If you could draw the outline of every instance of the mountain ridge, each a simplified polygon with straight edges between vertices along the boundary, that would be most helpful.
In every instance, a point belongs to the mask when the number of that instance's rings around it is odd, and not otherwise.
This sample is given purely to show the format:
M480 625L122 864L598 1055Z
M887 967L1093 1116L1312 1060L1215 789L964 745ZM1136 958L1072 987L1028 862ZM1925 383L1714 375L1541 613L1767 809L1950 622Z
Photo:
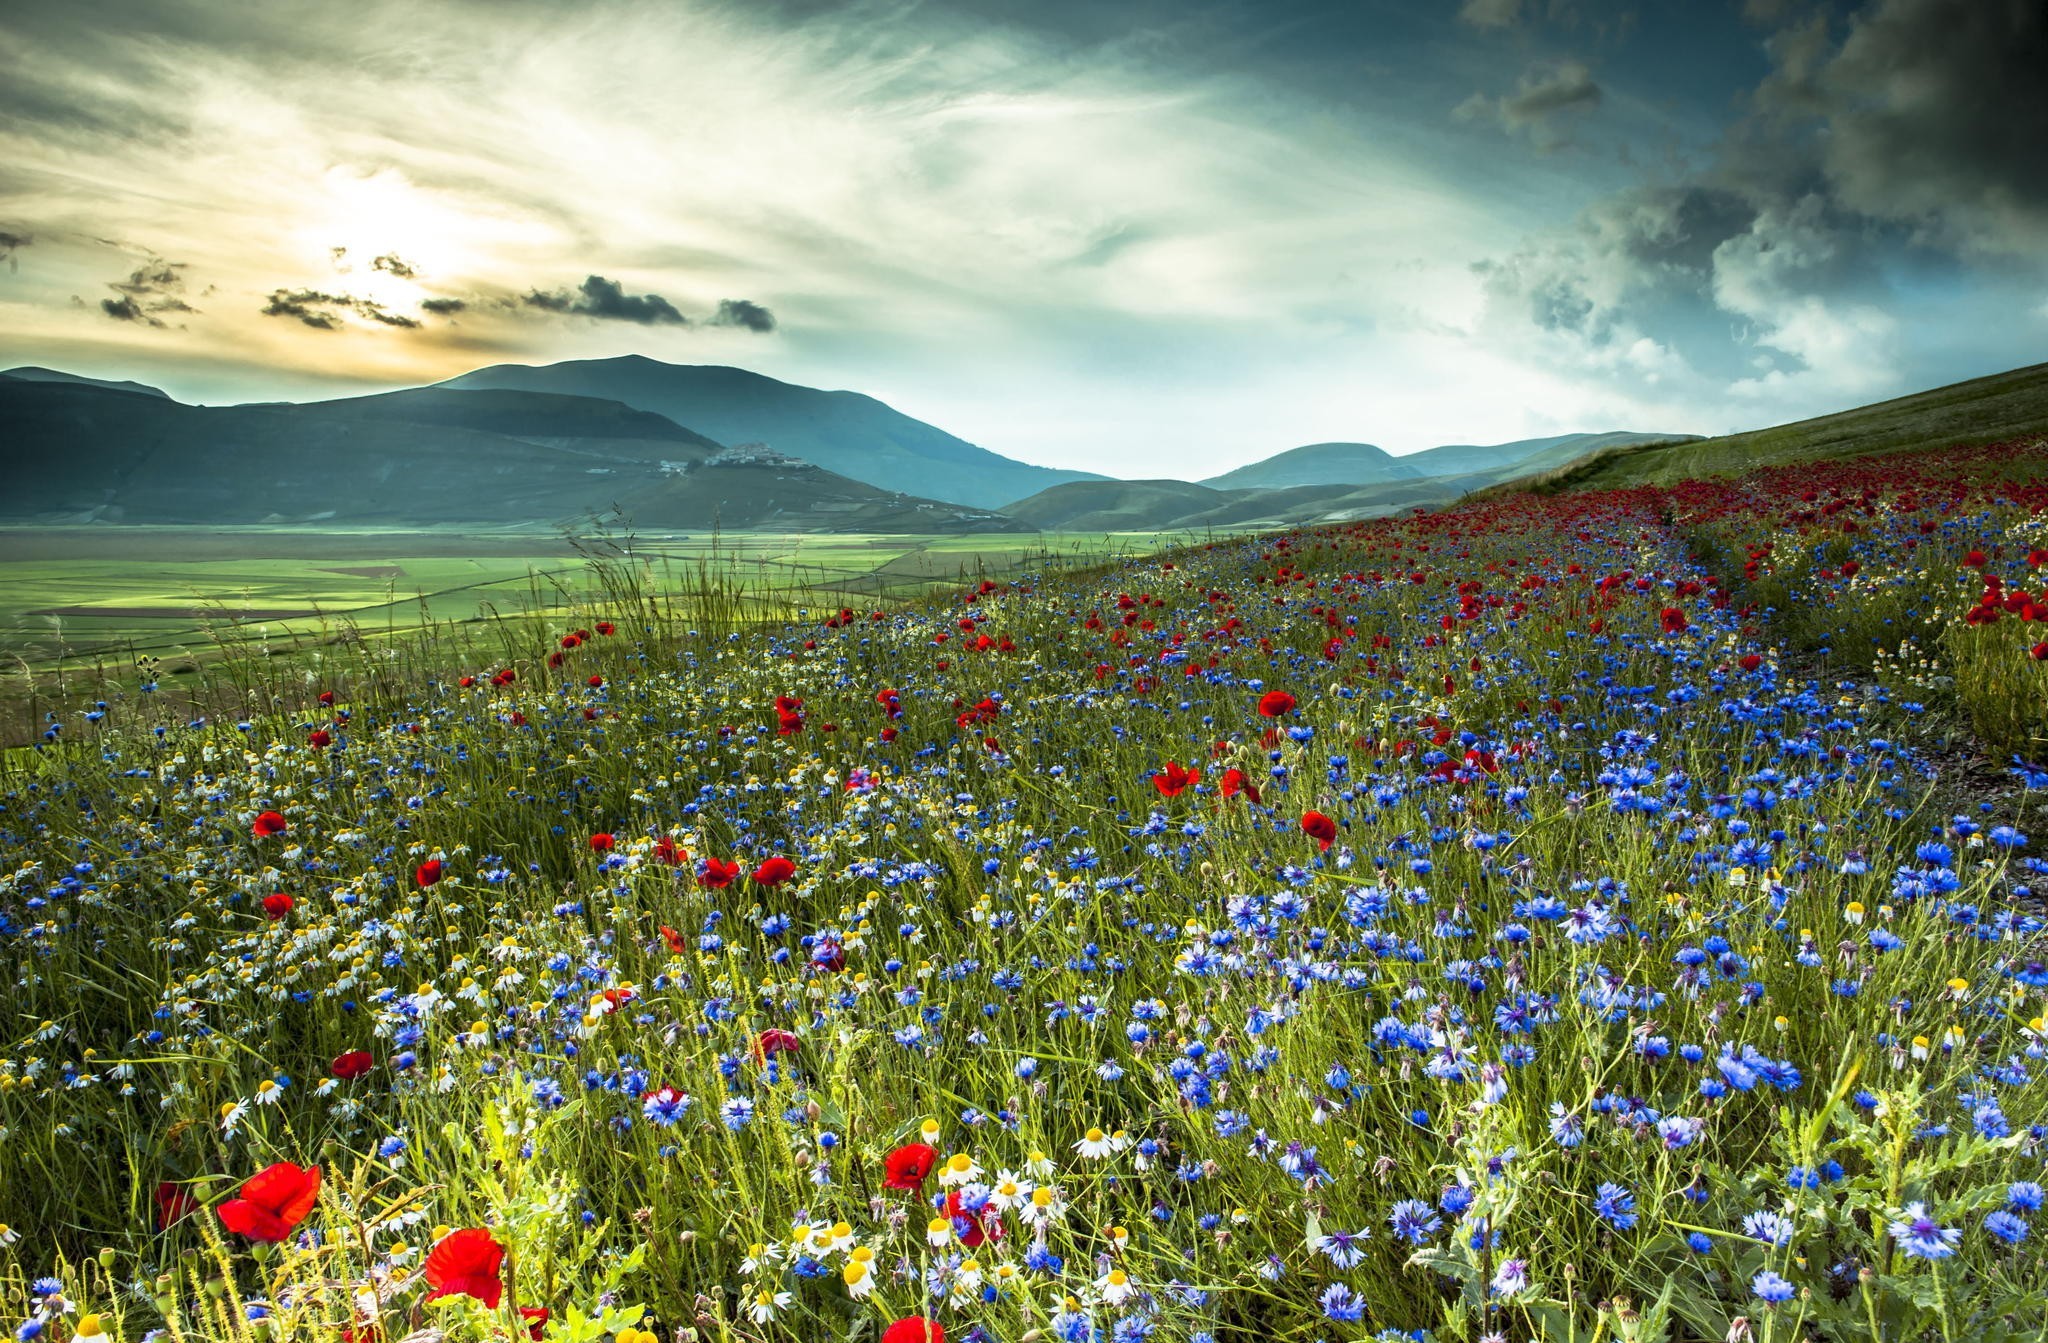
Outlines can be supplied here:
M935 496L987 508L1063 482L1102 477L1015 461L920 421L865 393L812 388L726 365L671 364L636 354L613 358L486 366L433 385L457 391L485 389L550 391L597 397L660 414L728 444L756 443L883 489L908 480Z

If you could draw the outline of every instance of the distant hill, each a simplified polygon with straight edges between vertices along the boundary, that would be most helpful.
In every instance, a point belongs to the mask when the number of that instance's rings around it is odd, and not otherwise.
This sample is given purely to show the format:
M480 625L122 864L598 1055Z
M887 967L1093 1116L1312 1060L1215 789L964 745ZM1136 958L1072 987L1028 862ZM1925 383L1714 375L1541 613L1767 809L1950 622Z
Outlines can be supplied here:
M1445 445L1402 456L1396 460L1430 476L1490 475L1498 478L1510 471L1525 471L1563 464L1596 450L1635 443L1692 441L1700 436L1636 431L1612 431L1569 434L1490 445Z
M1237 497L1237 493L1216 490L1203 485L1173 480L1103 480L1062 483L1005 507L1002 511L1041 530L1098 531L1135 531L1166 530L1181 526L1184 518L1223 507Z
M92 386L110 390L134 393L169 399L168 394L156 387L132 381L119 381L93 378L37 366L22 366L0 372L0 376L30 381L44 381Z
M1226 531L1355 520L1448 503L1487 478L1415 478L1362 486L1301 485L1288 487L1217 490L1206 485L1168 480L1071 482L1007 505L1002 511L1039 529L1091 532L1120 531Z
M727 447L662 416L591 398L516 392L462 393L425 389L321 403L202 407L75 382L0 378L0 477L0 516L12 521L246 524L321 521L352 525L455 523L540 526L618 507L639 527L934 532L1030 529L989 512L880 489L757 447Z
M1325 442L1297 447L1200 482L1215 489L1276 488L1305 485L1370 484L1399 479L1412 479L1422 473L1373 444L1348 442Z
M1396 457L1371 444L1338 442L1314 444L1291 449L1201 482L1216 489L1269 489L1311 485L1361 486L1434 477L1484 477L1477 485L1517 472L1563 464L1599 448L1651 440L1670 441L1695 436L1615 431L1546 437L1492 445L1446 445Z
M720 366L670 364L638 356L534 366L505 364L475 370L439 385L452 390L505 389L560 393L611 400L664 416L726 443L755 442L881 488L913 485L922 493L989 508L1063 482L1102 477L1026 464L983 449L856 392L823 390L787 383L742 369Z
M2048 364L2038 364L1801 421L1747 432L1673 444L1607 447L1546 471L1523 474L1502 482L1496 489L1551 491L1675 483L1683 479L1740 472L1764 466L1904 452L1968 443L1981 443L2048 431Z

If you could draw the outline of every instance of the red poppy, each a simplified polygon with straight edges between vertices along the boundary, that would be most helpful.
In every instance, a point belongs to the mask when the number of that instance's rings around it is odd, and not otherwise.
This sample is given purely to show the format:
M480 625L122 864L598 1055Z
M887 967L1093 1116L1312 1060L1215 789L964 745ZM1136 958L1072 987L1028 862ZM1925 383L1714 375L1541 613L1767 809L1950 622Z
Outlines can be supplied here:
M332 1060L331 1068L332 1076L343 1081L359 1078L367 1074L374 1066L374 1059L370 1052L362 1050L347 1051Z
M439 882L443 875L443 862L438 859L429 859L417 866L415 870L416 885L421 888L429 887Z
M1747 673L1755 671L1762 666L1762 659L1758 654L1745 654L1739 661L1740 668Z
M197 1211L200 1206L199 1202L183 1185L168 1180L159 1182L154 1192L158 1230L163 1230Z
M496 1309L500 1303L503 1287L500 1272L506 1250L487 1229L469 1228L451 1232L434 1245L424 1264L424 1276L431 1290L425 1299L429 1301L450 1295L467 1295L479 1300L489 1309Z
M1965 567L1983 569L1988 563L1987 555L1981 550L1973 549L1967 553L1963 562Z
M325 728L312 731L308 739L309 746L315 750L323 749L331 744L332 736Z
M1258 711L1261 716L1272 718L1282 716L1295 710L1297 703L1296 698L1288 692L1277 690L1265 692L1258 702Z
M756 884L769 887L778 886L794 875L796 871L796 865L786 857L775 855L764 860L753 872L752 879Z
M756 1062L764 1063L777 1054L786 1052L794 1054L800 1051L800 1040L793 1032L772 1028L763 1031L758 1035L753 1047L753 1056Z
M283 834L289 827L286 819L279 811L267 810L257 814L252 824L252 832L259 837L272 837Z
M2048 641L2044 641L2032 647L2029 654L2035 661L2048 661Z
M612 622L606 621L597 623L594 628L597 634L609 637L615 633L616 627Z
M582 640L574 633L562 636L559 642L562 649L573 649L581 645Z
M528 1328L529 1337L537 1343L544 1337L545 1326L550 1318L550 1312L547 1308L537 1307L522 1307L519 1311L521 1318L531 1322ZM597 628L600 633L609 635L612 631L610 625L600 624Z
M999 1239L1003 1233L1003 1227L998 1214L993 1207L985 1205L980 1211L969 1211L962 1206L960 1191L956 1189L948 1193L943 1214L951 1221L957 1237L965 1248L974 1249L993 1239Z
M897 1320L888 1326L881 1336L880 1343L944 1343L945 1332L941 1324L919 1316L913 1316Z
M1327 851L1332 845L1336 837L1336 826L1332 818L1317 810L1311 810L1304 813L1300 821L1300 828L1304 833L1317 840L1321 849Z
M1152 776L1152 783L1161 795L1168 798L1177 796L1192 784L1199 781L1201 774L1199 769L1191 771L1177 762L1168 762L1160 772Z
M728 887L738 877L740 869L736 862L726 862L707 856L698 869L697 880L700 886L709 889L722 889Z
M683 955L686 949L686 944L682 935L673 927L666 925L659 925L659 932L670 953L674 955Z
M324 706L331 706L335 701L335 693L331 691L322 691L318 696L318 702Z
M587 678L586 685L591 688L601 688L604 684L604 679L602 675L598 674L594 674Z
M1684 611L1677 607L1664 607L1660 613L1660 620L1663 631L1667 634L1683 633L1688 627L1689 622Z
M220 1204L216 1211L223 1226L254 1241L283 1242L316 1205L322 1173L318 1165L302 1168L288 1162L278 1162L257 1173L242 1185L237 1197Z
M613 835L603 832L599 832L591 835L588 841L590 849L595 852L606 852L613 848L615 841Z
M922 1143L911 1143L896 1148L884 1158L885 1188L920 1191L924 1182L936 1164L938 1153L934 1148Z
M295 903L294 899L289 894L278 892L264 897L261 903L264 912L269 919L275 921L284 919L291 911Z
M882 728L879 735L882 742L886 743L893 742L899 734L898 729L892 726Z
M653 851L657 860L669 866L680 866L688 860L689 854L680 847L672 837L663 836L655 843Z
M1220 784L1220 790L1223 797L1228 798L1242 794L1253 804L1258 804L1261 799L1260 788L1247 777L1241 769L1233 767L1227 770L1222 777Z

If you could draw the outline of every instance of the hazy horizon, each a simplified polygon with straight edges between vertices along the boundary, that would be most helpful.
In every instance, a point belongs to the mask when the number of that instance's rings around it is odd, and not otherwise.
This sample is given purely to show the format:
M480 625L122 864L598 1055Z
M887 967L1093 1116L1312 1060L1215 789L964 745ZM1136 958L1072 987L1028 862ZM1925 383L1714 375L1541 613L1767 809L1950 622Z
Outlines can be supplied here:
M0 361L149 383L198 404L349 396L438 381L483 365L642 355L864 393L992 451L1035 464L1197 480L1305 443L1367 441L1393 452L1615 429L1714 434L1817 415L2048 359L2048 179L2034 170L2048 126L2048 19L2025 2L1756 0L1709 7L1557 0L1262 5L906 3L688 3L155 6L84 0L0 14Z

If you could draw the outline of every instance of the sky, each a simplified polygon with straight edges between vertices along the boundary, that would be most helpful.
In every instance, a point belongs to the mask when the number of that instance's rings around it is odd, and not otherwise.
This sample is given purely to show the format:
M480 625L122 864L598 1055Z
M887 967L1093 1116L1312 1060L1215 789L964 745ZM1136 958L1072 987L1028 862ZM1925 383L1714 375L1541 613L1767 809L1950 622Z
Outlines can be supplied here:
M150 382L187 401L305 400L431 382L482 365L638 354L865 392L980 445L1026 461L1130 477L1200 477L1309 441L1369 441L1395 452L1611 428L1710 434L1779 423L2048 358L2048 7L2037 0L1244 0L845 0L367 0L0 2L0 361Z

